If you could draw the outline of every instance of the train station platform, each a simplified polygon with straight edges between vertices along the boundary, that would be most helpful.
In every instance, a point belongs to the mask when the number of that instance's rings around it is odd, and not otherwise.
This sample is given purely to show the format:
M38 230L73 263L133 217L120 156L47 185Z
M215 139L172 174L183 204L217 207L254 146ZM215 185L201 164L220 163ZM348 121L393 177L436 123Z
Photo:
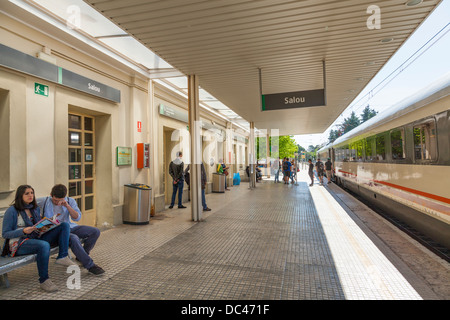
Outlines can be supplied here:
M213 210L204 214L202 222L191 222L189 203L187 209L168 209L153 217L148 225L122 225L103 231L99 240L91 255L96 263L107 271L99 278L82 271L79 289L70 289L66 286L69 275L65 268L54 264L54 257L51 258L49 273L52 280L59 288L59 292L47 293L39 289L36 265L31 264L9 274L11 288L0 288L0 300L46 300L51 299L74 300L136 300L140 299L159 300L380 300L445 300L450 298L450 267L447 262L431 253L333 184L308 186L309 179L304 171L299 173L297 185L274 184L273 180L264 180L251 190L246 183L231 187L230 192L207 194L207 204Z

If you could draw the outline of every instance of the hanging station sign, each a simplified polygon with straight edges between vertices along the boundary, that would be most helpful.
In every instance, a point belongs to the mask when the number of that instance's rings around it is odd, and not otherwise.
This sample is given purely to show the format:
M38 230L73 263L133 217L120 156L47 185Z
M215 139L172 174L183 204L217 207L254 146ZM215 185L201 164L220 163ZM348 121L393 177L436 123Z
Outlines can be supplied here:
M273 110L308 107L319 106L325 106L325 89L316 89L318 90L313 90L281 93L262 95L262 111Z
M259 76L261 100L261 107L262 111L277 110L322 106L326 106L326 69L325 60L322 61L323 79L323 84L324 88L320 89L300 91L268 94L263 94L262 81L262 72L261 68L258 68Z

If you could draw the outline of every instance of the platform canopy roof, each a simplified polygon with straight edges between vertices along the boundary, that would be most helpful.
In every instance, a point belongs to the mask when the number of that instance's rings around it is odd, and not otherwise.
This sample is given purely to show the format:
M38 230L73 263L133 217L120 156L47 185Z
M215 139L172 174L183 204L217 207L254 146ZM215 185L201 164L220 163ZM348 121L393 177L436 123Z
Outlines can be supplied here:
M419 26L440 1L423 1L391 0L375 2L371 0L348 0L344 1L312 0L299 1L283 0L84 0L185 75L198 74L200 86L222 102L247 121L253 121L257 129L279 129L281 134L299 134L322 133L330 126L390 58ZM302 108L262 111L261 94L267 94L304 91L324 88L323 60L325 64L326 105Z
M92 29L91 36L112 47L117 42L129 41L130 36L162 59L160 66L157 59L149 58L158 65L149 67L150 73L158 68L162 76L198 75L200 87L213 97L208 104L214 108L214 99L218 100L218 111L235 121L254 122L257 129L279 129L280 135L322 133L331 125L402 45L439 4L441 0L387 0L375 2L371 0L347 0L343 1L315 0L84 0L83 4L91 7L115 24L117 30L109 29L109 36L101 35L102 30ZM263 111L261 95L324 89L326 105ZM9 0L15 3L29 3L39 8L47 5L47 11L58 15L56 3L49 0ZM57 2L60 10L65 10L73 0L62 0ZM179 70L170 75L170 70ZM145 57L140 64L145 65Z

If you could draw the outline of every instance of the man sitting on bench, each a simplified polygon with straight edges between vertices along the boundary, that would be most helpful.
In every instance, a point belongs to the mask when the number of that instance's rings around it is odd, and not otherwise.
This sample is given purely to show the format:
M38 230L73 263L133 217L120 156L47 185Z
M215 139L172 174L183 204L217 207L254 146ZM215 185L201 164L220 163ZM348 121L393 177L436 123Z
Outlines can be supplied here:
M100 235L100 230L94 227L81 225L78 225L74 222L81 220L81 212L75 200L70 197L66 197L67 193L66 185L58 184L51 189L50 197L42 197L37 199L37 203L41 208L43 212L43 216L50 218L54 218L60 222L66 222L70 224L70 240L69 245L76 257L91 274L100 275L105 272L101 267L97 266L89 255ZM82 245L80 239L85 239L84 248Z

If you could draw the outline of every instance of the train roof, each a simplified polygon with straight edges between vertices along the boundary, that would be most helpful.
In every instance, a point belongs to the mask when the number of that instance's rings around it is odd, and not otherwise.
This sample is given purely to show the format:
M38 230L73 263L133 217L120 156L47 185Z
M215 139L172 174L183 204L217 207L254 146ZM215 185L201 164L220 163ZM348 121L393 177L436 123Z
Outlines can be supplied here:
M421 89L415 94L410 97L404 99L372 118L342 136L338 138L332 143L325 146L319 150L319 152L330 147L341 143L347 140L360 135L365 132L369 131L387 122L398 118L406 114L429 104L450 94L450 71L442 77L428 86Z

